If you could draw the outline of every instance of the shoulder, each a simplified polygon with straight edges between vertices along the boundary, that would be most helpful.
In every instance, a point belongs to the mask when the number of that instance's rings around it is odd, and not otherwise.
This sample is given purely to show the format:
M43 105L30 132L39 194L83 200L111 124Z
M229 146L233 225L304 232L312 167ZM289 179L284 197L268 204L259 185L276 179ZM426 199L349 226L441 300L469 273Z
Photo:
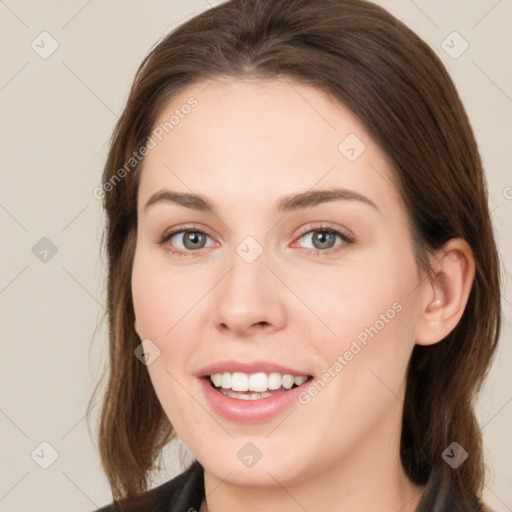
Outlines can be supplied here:
M188 469L172 479L131 499L125 499L120 502L114 502L93 512L188 512L192 510L198 511L204 496L203 468L198 461L194 461Z

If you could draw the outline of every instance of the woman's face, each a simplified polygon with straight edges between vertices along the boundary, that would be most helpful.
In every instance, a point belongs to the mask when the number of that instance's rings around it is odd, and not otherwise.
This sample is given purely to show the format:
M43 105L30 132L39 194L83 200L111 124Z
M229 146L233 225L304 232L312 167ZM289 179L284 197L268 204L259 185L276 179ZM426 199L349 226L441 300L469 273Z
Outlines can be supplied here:
M407 364L413 349L420 308L420 280L414 257L406 211L394 185L388 160L352 112L314 88L280 81L217 80L192 86L174 98L157 121L142 172L138 196L138 229L132 283L137 332L149 357L147 369L164 410L183 442L209 473L234 484L256 486L290 485L335 468L364 472L370 463L389 467L390 457L397 462ZM177 232L161 244L157 242L171 232Z

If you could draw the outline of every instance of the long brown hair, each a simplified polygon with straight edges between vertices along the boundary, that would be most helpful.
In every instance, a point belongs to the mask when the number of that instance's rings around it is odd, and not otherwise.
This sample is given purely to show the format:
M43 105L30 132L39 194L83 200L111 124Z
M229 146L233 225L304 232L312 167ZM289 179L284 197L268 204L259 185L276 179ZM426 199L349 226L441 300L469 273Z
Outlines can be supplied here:
M137 191L142 161L127 169L126 162L147 142L159 114L174 95L197 82L211 80L218 76L260 79L282 78L316 87L350 108L393 162L396 182L407 208L419 267L429 273L427 255L455 236L466 240L474 252L476 274L463 318L443 342L427 347L415 346L408 369L401 442L401 460L410 479L419 485L428 484L419 510L431 510L442 487L460 503L476 505L485 484L481 433L474 414L474 401L492 361L500 331L500 265L489 212L486 183L474 135L458 93L443 64L427 44L383 8L364 0L232 0L210 9L184 23L155 46L140 65L125 108L115 128L103 176L101 194L106 214L106 250L108 261L109 374L99 426L99 445L101 460L115 499L137 495L148 488L148 476L163 448L175 434L155 394L147 370L133 354L140 341L134 330L134 313L130 286L137 225ZM456 471L443 460L442 452L455 440L470 456Z

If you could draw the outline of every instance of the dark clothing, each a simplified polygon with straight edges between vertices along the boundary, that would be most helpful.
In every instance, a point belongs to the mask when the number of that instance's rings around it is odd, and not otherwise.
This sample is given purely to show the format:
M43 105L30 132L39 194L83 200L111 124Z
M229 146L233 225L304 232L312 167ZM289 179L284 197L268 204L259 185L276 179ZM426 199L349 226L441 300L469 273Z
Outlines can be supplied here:
M205 494L204 491L203 468L198 461L195 461L188 469L171 480L162 484L155 488L143 493L136 498L125 504L120 508L111 504L94 512L198 512Z
M204 490L203 469L197 460L188 469L173 479L132 499L121 507L111 504L94 512L198 512L205 494ZM480 504L476 498L464 498L449 490L436 475L432 474L416 512L491 512Z
M432 471L423 495L416 512L492 512L481 503L476 497L472 496L462 495L449 486L446 481L442 479L440 473Z

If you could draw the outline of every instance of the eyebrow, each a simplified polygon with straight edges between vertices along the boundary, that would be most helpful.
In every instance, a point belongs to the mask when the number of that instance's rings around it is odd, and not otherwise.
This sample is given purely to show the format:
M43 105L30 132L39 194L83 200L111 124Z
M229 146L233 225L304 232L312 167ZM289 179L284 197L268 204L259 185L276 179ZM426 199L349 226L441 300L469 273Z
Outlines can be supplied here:
M368 205L380 212L380 210L374 202L365 196L354 191L342 188L333 188L335 189L317 190L313 190L285 196L277 201L276 208L279 213L286 213L295 210L310 208L329 201L345 200L358 201ZM147 211L149 207L158 203L169 203L179 205L191 209L216 214L216 209L214 204L210 200L203 196L195 194L174 191L166 189L162 189L152 194L145 205L143 211Z

